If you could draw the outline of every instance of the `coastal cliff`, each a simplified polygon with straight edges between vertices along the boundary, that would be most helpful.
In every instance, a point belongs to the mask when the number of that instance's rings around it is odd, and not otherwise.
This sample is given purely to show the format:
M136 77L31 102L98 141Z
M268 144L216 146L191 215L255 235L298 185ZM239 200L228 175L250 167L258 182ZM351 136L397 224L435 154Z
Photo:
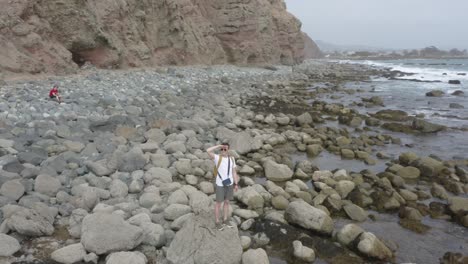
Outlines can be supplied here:
M250 64L271 63L292 64L304 60L306 40L301 31L301 22L287 11L283 0L99 0L80 1L76 0L0 0L0 71L18 73L72 73L87 61L99 67L108 68L123 68L162 65L209 64Z

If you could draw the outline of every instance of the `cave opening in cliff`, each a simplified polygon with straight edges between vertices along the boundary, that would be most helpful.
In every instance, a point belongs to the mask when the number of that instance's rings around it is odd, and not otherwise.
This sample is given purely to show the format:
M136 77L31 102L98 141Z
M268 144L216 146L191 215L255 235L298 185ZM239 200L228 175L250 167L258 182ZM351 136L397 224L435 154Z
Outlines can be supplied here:
M72 61L80 67L84 65L86 61L86 60L82 53L78 51L72 50L68 50L71 52L72 56Z

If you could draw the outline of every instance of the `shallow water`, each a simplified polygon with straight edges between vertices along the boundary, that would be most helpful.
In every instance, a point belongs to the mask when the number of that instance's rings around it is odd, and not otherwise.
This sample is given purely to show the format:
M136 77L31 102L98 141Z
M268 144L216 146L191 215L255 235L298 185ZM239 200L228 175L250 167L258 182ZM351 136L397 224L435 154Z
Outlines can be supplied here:
M439 258L442 258L445 253L449 251L454 252L459 252L467 254L468 250L468 229L454 223L443 220L436 220L426 216L421 223L431 227L427 233L423 234L419 234L404 228L398 224L399 218L397 215L385 214L380 214L376 212L369 212L376 216L377 221L368 220L362 223L356 223L365 230L373 233L381 239L395 242L398 246L396 253L396 262L399 263L425 263L429 264L434 263L439 263ZM354 221L345 219L335 219L335 230L339 230L343 226Z

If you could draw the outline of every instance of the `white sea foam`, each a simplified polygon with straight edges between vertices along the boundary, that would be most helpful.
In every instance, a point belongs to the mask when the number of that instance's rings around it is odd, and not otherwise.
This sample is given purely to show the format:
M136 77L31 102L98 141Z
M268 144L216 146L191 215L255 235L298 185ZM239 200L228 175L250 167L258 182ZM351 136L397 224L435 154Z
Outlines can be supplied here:
M452 64L464 69L462 70L447 69L452 65L450 64L444 65L441 63L435 66L447 66L447 68L430 67L427 63L420 66L416 63L409 65L405 65L406 60L400 63L390 62L373 61L367 60L363 61L351 60L341 60L340 63L349 63L362 64L382 68L390 68L391 70L400 71L406 73L412 73L412 75L406 76L396 77L399 79L414 79L424 81L439 81L447 83L450 80L460 80L461 82L468 83L468 72L465 65L461 63ZM460 73L464 73L467 75L457 75Z

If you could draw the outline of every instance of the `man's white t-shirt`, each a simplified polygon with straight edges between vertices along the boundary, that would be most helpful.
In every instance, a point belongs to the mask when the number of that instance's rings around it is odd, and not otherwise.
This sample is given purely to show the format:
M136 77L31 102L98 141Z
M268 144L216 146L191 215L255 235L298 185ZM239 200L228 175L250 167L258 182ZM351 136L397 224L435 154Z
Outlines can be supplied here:
M214 175L216 176L216 185L219 186L223 186L222 181L228 178L228 176L231 180L231 186L234 182L234 179L232 171L236 166L235 160L233 157L229 157L230 161L230 168L229 177L228 174L228 168L229 164L228 157L222 157L221 163L218 169L218 175ZM220 156L221 155L214 154L214 160L215 166L217 166Z

